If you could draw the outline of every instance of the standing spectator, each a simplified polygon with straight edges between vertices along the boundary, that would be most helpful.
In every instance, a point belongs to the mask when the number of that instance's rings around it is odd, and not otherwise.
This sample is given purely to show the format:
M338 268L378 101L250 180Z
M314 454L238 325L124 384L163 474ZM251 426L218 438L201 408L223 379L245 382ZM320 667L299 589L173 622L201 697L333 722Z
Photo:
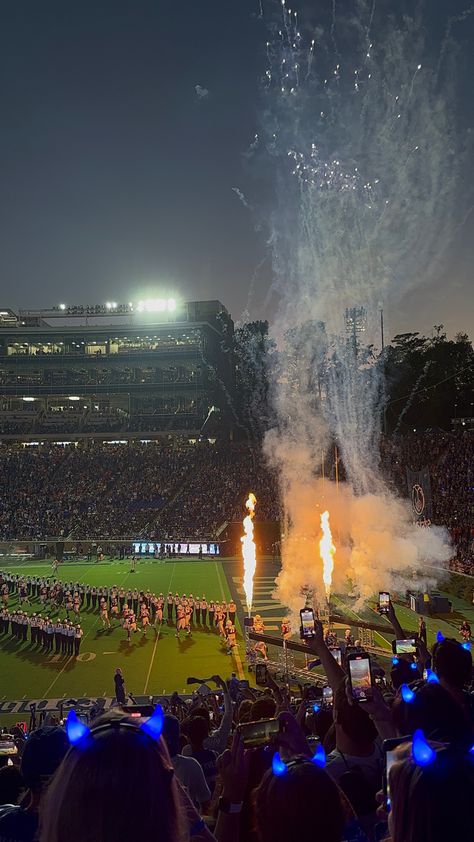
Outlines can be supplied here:
M198 761L193 757L185 756L180 753L180 734L179 721L175 716L167 715L165 717L163 734L177 778L188 793L191 799L198 807L201 812L205 813L210 805L211 795L203 770Z

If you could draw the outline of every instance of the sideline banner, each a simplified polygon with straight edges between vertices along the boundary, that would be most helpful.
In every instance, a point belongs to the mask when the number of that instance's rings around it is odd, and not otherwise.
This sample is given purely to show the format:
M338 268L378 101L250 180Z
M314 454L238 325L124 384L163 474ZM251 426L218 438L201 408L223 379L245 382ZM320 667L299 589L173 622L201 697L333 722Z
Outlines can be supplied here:
M35 705L37 714L42 712L47 713L57 713L62 704L67 711L70 707L79 708L85 712L89 709L96 708L106 711L116 704L115 697L82 697L78 698L74 697L65 697L53 699L25 699L18 701L8 701L4 700L0 701L0 714L29 715L31 711L31 705ZM157 703L161 699L166 697L134 696L136 703L140 705ZM73 700L74 704L70 705Z

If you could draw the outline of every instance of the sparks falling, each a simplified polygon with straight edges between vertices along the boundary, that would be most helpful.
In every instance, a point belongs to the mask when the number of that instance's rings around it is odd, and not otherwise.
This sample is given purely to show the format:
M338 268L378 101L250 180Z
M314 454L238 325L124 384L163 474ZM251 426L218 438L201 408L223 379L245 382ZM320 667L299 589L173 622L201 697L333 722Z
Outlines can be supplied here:
M332 539L332 535L329 522L329 512L326 511L321 514L321 521L322 537L319 543L320 556L323 562L323 579L325 587L327 599L329 603L332 581L332 576L334 568L334 557L336 552L336 548L333 543Z
M244 535L241 539L244 568L244 572L243 585L246 598L248 613L250 617L253 598L253 583L256 566L256 546L254 540L254 534L253 519L255 515L255 508L257 500L254 494L250 491L246 504L248 515L243 519Z

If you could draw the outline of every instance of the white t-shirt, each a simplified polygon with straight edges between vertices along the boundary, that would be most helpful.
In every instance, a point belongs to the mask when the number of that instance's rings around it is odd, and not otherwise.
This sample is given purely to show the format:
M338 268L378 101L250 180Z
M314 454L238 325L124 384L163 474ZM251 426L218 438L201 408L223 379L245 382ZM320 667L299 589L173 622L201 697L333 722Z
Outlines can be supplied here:
M198 761L192 757L188 757L178 754L171 759L178 780L188 793L192 801L200 805L211 800L211 793L206 782L203 770Z

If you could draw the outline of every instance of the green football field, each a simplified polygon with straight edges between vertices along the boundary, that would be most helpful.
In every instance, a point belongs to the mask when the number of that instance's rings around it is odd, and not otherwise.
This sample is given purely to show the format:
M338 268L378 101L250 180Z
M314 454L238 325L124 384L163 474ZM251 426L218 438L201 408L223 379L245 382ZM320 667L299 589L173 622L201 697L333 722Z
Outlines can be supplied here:
M91 607L81 613L81 622L84 632L79 659L42 653L27 642L20 642L8 635L0 637L0 698L11 700L57 698L73 696L113 696L113 677L116 667L121 666L125 677L127 691L137 695L155 695L173 692L189 692L186 682L187 676L207 677L217 673L227 678L233 670L243 678L242 658L243 652L241 631L237 623L239 650L235 656L228 656L216 631L194 625L191 637L177 641L174 627L164 623L159 633L150 627L145 638L139 628L129 645L124 631L117 620L112 620L112 629L103 629L97 608L94 612ZM116 586L167 594L171 590L180 594L206 595L207 600L229 600L230 592L222 562L204 561L159 563L145 560L138 563L136 573L130 573L130 560L116 560L97 564L74 562L62 564L56 576L64 581L82 582L97 586ZM4 566L10 571L42 576L52 575L51 564L26 564ZM45 612L37 600L24 610ZM10 596L9 607L17 606L17 596ZM64 611L55 611L52 616L65 617Z
M207 677L217 673L226 678L234 671L242 678L253 678L246 671L241 625L237 622L239 648L229 657L215 630L194 626L191 638L176 640L174 627L164 623L159 633L150 627L145 638L140 629L128 644L124 631L116 619L111 629L103 629L98 612L91 610L84 610L81 617L84 634L79 658L44 653L31 646L30 640L21 643L9 635L0 637L0 702L6 700L111 697L114 691L113 676L117 665L123 669L127 691L138 697L190 691L186 683L188 676ZM64 581L82 582L97 586L114 586L150 590L155 593L205 594L208 601L235 598L237 605L237 618L242 620L244 601L241 565L239 561L171 561L164 563L144 560L139 562L136 573L130 573L130 561L114 560L96 564L77 562L64 563L56 575ZM472 582L471 578L452 575L447 587L453 606L452 614L426 619L429 645L433 644L438 628L447 636L459 638L459 625L464 617L474 623L474 607L471 602ZM263 558L258 566L254 584L253 614L261 613L268 634L279 636L280 623L287 610L273 597L274 581L279 568ZM354 601L347 597L334 594L331 598L332 610L347 618L347 622L334 625L339 636L343 637L345 625L350 625L354 636L358 635L361 621L384 622L375 609L375 599L356 611ZM31 575L47 576L52 574L50 563L9 562L2 560L0 568ZM393 634L387 622L387 634L375 632L375 645L384 666L389 664ZM417 629L418 616L395 600L396 612L406 632ZM0 715L0 725L19 716L9 717L4 708ZM29 613L42 610L37 600L27 609ZM10 597L10 607L15 607L18 599Z

